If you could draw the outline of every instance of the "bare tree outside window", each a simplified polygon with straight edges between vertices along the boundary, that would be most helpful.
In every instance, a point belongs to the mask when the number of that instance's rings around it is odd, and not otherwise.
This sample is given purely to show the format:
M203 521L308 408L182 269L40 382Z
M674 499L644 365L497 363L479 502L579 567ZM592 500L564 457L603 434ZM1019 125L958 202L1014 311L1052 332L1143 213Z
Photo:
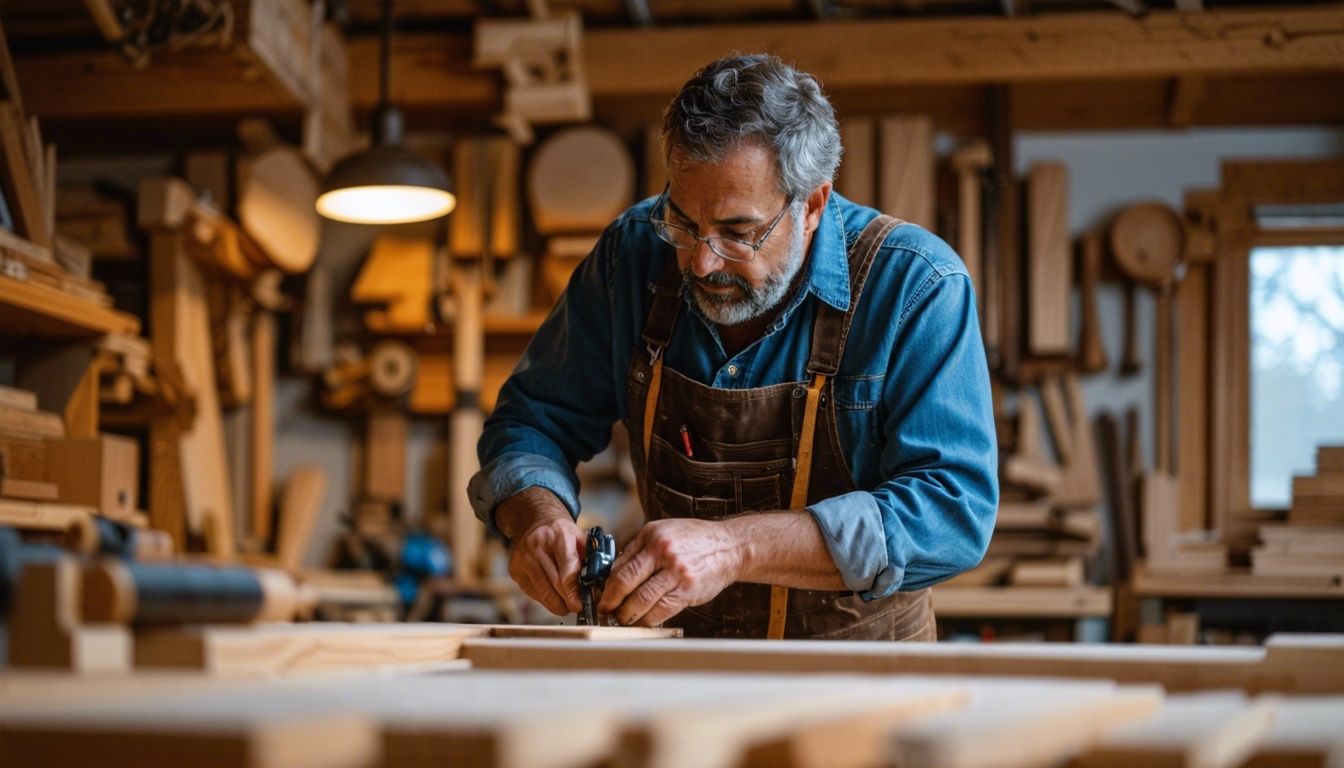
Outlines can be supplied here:
M1285 508L1291 505L1291 476L1314 473L1315 446L1322 444L1344 444L1344 246L1315 246L1307 247L1261 247L1250 251L1251 297L1251 399L1252 407L1251 502L1257 508Z

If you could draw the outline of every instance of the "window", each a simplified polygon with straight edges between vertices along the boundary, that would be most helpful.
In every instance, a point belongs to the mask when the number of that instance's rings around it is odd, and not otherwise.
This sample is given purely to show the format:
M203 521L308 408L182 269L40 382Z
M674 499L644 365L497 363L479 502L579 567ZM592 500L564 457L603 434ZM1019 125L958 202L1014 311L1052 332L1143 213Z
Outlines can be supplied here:
M1250 251L1251 475L1251 505L1258 508L1283 508L1291 506L1291 476L1315 473L1315 447L1321 444L1344 444L1344 245L1256 247Z

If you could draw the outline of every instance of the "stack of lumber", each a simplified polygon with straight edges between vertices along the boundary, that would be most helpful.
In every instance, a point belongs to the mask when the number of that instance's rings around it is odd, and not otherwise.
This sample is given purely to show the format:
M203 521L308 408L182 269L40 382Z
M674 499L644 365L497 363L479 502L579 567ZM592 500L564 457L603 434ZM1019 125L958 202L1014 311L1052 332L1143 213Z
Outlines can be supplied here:
M1294 477L1292 505L1286 524L1263 525L1260 529L1261 545L1252 551L1252 574L1266 576L1323 576L1338 579L1344 578L1344 446L1320 446L1317 452L1317 471L1315 475Z
M44 142L37 119L26 113L7 46L0 26L0 276L21 282L53 288L105 307L112 303L103 285L90 279L91 251L82 243L56 234L56 147Z
M581 673L570 670L471 669L447 665L322 677L215 680L183 674L73 677L23 673L0 678L0 751L7 764L289 766L336 768L461 765L554 768L593 765L702 767L903 765L912 768L1004 768L1055 765L1288 766L1337 765L1344 696L1265 696L1233 691L1185 694L1098 678L1059 680L1025 677L815 674L688 671L673 675L662 671L595 667Z

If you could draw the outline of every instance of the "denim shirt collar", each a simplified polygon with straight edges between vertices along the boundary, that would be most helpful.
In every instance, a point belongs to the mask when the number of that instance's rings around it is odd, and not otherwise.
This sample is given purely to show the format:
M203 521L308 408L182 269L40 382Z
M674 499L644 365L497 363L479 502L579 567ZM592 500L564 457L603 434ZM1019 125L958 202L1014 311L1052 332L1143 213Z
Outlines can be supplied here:
M832 190L813 237L809 262L808 289L823 301L840 311L848 311L851 299L846 236L837 193Z

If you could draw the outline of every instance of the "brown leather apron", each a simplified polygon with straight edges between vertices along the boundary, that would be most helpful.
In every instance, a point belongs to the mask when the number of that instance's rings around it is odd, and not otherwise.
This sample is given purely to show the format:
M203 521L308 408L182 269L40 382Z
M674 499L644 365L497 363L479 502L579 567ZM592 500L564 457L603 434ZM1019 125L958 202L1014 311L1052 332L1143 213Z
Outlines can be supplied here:
M877 250L899 220L879 215L848 251L851 291L850 309L843 313L824 303L818 304L805 380L749 389L720 389L706 386L663 365L663 354L682 306L682 276L673 258L653 287L654 297L642 334L647 350L632 352L629 374L628 426L638 490L647 520L680 517L715 520L754 512L804 508L808 504L857 490L839 440L830 380L837 372L852 317ZM760 584L734 583L705 605L690 607L666 623L694 637L775 637L888 640L936 640L936 632L928 591L902 592L868 603L852 592L800 590ZM694 441L694 458L686 456L681 430L684 424Z

